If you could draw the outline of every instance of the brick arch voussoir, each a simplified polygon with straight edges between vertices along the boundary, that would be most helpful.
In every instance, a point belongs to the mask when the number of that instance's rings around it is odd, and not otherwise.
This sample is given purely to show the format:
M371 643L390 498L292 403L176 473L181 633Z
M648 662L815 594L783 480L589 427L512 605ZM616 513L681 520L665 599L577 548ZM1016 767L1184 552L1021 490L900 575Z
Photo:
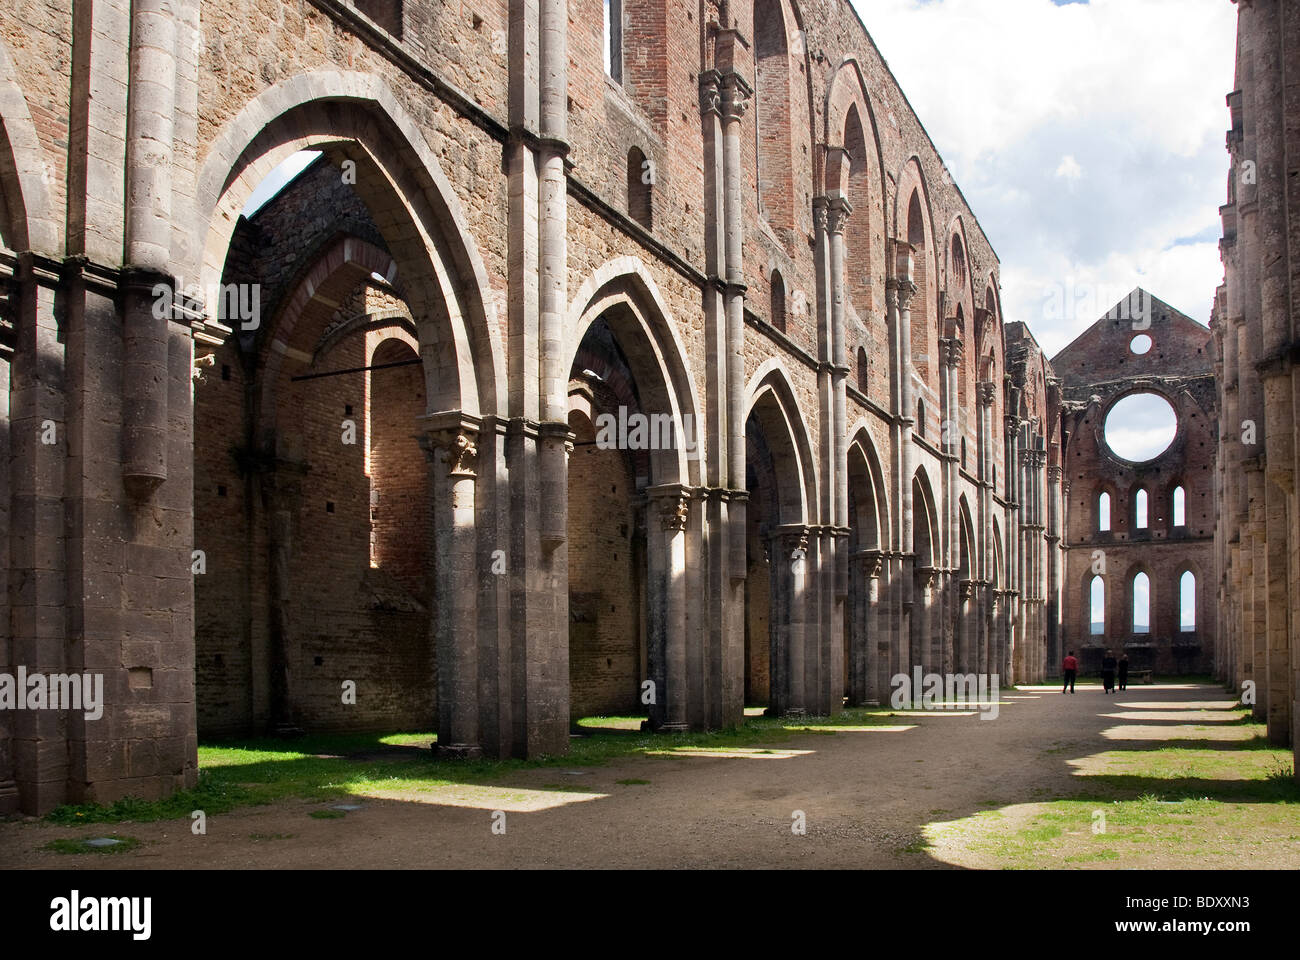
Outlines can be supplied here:
M445 302L443 311L434 311L430 322L448 322L450 329L440 332L432 353L441 358L438 381L431 384L430 401L471 414L494 414L505 409L505 361L495 294L460 201L417 123L403 108L379 76L326 69L295 75L261 92L222 126L202 161L196 203L198 225L191 245L201 259L196 265L206 288L218 278L238 214L254 186L279 163L298 150L343 145L362 162L382 172L394 205L400 207L402 220L418 235L406 279L410 284L435 288ZM401 262L404 254L393 248L393 256ZM416 297L408 301L417 310ZM421 323L422 338L428 325Z
M295 335L306 317L316 315L323 309L333 314L336 310L337 299L373 273L379 273L391 284L397 275L396 264L386 252L370 243L353 237L339 239L324 250L297 283L274 320L264 339L259 362L260 399L258 419L264 432L273 430L278 415L276 399L287 371L286 362L291 348L308 354L306 345L295 346Z

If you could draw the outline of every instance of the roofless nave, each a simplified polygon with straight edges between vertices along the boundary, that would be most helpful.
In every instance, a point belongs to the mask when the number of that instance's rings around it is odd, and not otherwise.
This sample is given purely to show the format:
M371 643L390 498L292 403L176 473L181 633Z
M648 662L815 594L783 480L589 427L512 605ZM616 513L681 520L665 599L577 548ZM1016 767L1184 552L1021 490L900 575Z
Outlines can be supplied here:
M509 757L566 750L572 716L646 712L654 729L716 728L741 722L745 705L818 713L881 698L895 672L995 672L1007 683L1043 680L1077 625L1062 613L1065 517L1061 383L1022 323L1003 323L996 256L862 25L843 0L678 5L612 0L608 31L596 0L449 6L428 0L264 4L102 0L74 19L71 4L22 3L4 13L0 236L9 273L5 506L7 662L34 671L102 671L108 699L102 720L39 711L0 716L0 805L42 812L62 802L156 795L195 783L198 732L436 726L441 750ZM696 448L598 444L597 421L618 413L668 419ZM262 208L241 216L255 188L290 157L320 154Z

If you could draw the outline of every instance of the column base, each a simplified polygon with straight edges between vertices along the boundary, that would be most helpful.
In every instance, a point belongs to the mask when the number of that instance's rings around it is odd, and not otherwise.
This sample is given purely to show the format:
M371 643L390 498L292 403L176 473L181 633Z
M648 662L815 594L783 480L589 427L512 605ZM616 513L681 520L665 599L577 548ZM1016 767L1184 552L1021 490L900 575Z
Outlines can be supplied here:
M434 756L439 759L452 759L456 760L480 758L483 754L481 746L474 744L433 744L433 750Z
M806 707L788 707L782 710L777 710L769 706L764 712L762 716L771 717L803 717L808 715Z
M675 721L671 722L666 722L651 729L656 733L684 733L690 731L689 723L682 721Z

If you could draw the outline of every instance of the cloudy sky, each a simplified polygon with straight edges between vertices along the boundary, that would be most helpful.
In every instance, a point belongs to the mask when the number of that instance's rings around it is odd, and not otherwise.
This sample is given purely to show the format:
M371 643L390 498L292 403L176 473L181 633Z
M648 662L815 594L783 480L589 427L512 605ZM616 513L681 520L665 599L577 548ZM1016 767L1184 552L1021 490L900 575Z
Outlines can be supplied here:
M1005 317L1027 322L1051 357L1130 290L1139 285L1204 324L1223 273L1218 254L1218 206L1225 202L1228 159L1223 142L1229 119L1224 97L1233 89L1236 8L1225 0L851 0L935 143L1000 257Z

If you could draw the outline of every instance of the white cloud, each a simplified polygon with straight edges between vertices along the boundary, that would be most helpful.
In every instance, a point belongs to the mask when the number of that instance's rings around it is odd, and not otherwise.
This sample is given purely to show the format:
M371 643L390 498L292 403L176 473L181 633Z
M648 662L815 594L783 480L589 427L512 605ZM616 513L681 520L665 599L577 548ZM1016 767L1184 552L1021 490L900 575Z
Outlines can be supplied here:
M1006 319L1026 321L1050 355L1064 346L1126 292L1139 285L1204 323L1223 271L1217 253L1218 206L1226 201L1225 96L1233 87L1236 8L1219 0L1101 0L1057 6L1049 0L852 0L1001 258ZM1043 309L1045 291L1069 282L1117 295L1091 315L1051 317Z
M1083 175L1083 170L1075 158L1071 155L1066 155L1062 159L1055 172L1056 177L1072 181L1080 179Z

